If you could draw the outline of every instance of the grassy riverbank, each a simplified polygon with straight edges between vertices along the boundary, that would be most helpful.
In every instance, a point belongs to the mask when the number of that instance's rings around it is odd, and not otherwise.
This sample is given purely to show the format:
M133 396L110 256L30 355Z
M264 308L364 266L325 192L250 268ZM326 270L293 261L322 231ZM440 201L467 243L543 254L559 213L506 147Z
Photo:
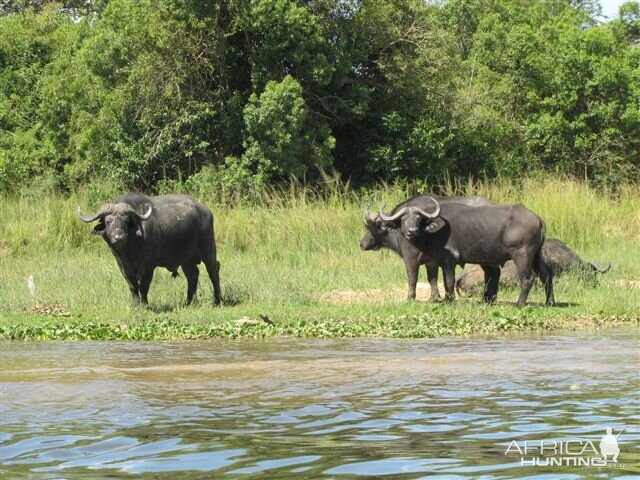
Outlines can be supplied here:
M557 308L542 308L544 294L538 285L530 295L531 305L519 310L514 305L518 292L507 289L500 291L498 305L485 306L476 298L462 298L451 304L406 303L406 277L401 260L390 252L361 252L358 245L363 233L362 212L367 203L375 207L385 201L392 205L409 195L406 189L381 187L373 192L356 192L336 183L316 192L294 184L288 191L270 192L250 201L222 207L217 198L195 191L196 196L214 211L225 307L213 309L211 287L205 272L201 272L197 304L188 308L182 306L186 292L185 278L171 279L168 271L157 270L150 290L150 305L148 309L131 307L128 289L104 241L90 235L91 228L77 219L75 209L80 204L87 213L112 198L88 192L64 197L54 194L3 198L0 207L0 338L147 339L292 335L299 336L376 336L413 337L487 333L516 329L593 328L623 323L637 325L640 314L640 186L626 186L616 195L603 195L575 181L524 182L520 185L490 183L449 186L446 193L481 193L499 202L521 202L545 218L549 235L564 240L585 259L614 265L595 287L569 275L556 281ZM36 287L35 296L27 288L28 275L33 275ZM274 325L260 319L266 316Z

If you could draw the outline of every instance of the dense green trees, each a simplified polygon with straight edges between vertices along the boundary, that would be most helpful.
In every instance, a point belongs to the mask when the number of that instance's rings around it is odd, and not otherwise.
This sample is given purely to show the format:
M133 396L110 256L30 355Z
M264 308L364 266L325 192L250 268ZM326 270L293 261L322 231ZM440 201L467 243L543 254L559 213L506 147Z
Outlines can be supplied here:
M543 171L575 175L603 184L640 178L640 7L637 1L624 4L617 19L601 24L598 1L540 0L450 0L435 4L418 0L111 0L53 3L43 0L4 1L0 21L0 191L16 190L36 180L63 190L94 181L122 188L153 190L177 182L203 182L228 191L275 183L292 175L313 179L321 168L333 168L356 183L411 178L438 180L444 175L512 176Z

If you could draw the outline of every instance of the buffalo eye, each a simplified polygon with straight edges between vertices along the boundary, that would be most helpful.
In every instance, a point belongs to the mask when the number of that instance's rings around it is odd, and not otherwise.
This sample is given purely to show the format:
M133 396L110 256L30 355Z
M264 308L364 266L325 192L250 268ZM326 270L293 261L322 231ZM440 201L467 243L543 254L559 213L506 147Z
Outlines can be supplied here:
M93 235L103 235L105 231L105 224L103 221L99 221L92 232Z

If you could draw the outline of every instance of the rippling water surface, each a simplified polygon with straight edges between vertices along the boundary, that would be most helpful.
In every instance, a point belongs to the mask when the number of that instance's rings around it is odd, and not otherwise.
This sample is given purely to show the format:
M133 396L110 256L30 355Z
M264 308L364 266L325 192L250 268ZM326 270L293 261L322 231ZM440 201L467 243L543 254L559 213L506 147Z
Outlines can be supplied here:
M620 330L597 334L576 333L522 337L422 340L390 340L386 339L227 341L152 343L80 342L0 343L1 378L0 403L0 475L3 479L210 478L453 478L636 478L640 471L640 354L637 330ZM513 439L521 447L525 441L592 443L597 448L608 426L618 435L620 452L617 463L609 462L606 467L526 464L513 448L505 455Z

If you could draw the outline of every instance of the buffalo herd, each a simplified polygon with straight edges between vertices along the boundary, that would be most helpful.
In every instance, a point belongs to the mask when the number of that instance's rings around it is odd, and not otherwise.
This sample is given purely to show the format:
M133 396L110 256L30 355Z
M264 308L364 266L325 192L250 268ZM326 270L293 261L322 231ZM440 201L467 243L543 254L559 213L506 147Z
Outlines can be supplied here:
M364 221L366 232L360 243L361 250L390 249L403 258L407 274L409 299L415 299L419 266L426 265L432 300L440 299L437 284L438 268L442 268L445 287L445 300L454 300L456 289L460 295L482 289L485 302L492 303L496 301L500 283L515 283L521 286L517 306L524 306L536 275L545 287L546 305L554 305L553 278L569 270L581 271L591 276L608 271L610 265L603 269L590 262L586 262L559 240L545 237L546 229L543 219L522 205L498 205L483 196L455 197L444 197L436 195L418 195L398 205L389 213L384 213L384 204L376 214L365 210ZM456 282L454 269L458 266L465 267Z
M554 305L553 277L573 268L592 274L609 270L582 260L568 247L559 240L545 237L545 224L541 217L521 205L498 205L483 196L460 196L418 195L398 205L388 213L384 213L384 205L374 214L365 209L364 222L366 232L359 245L364 250L390 249L403 258L408 280L408 300L415 299L419 268L425 264L433 302L440 299L437 286L438 268L442 269L447 302L454 299L456 289L461 296L482 288L485 302L496 302L500 282L519 283L520 289L517 305L523 307L537 275L544 286L547 305ZM200 263L204 263L213 287L215 306L222 302L212 211L188 195L149 196L138 193L127 193L102 206L97 213L85 217L77 207L80 219L87 223L98 222L91 233L104 237L129 287L134 304L148 304L148 293L155 268L164 267L176 277L179 266L187 279L187 305L192 302L197 289ZM455 281L455 267L466 267Z

